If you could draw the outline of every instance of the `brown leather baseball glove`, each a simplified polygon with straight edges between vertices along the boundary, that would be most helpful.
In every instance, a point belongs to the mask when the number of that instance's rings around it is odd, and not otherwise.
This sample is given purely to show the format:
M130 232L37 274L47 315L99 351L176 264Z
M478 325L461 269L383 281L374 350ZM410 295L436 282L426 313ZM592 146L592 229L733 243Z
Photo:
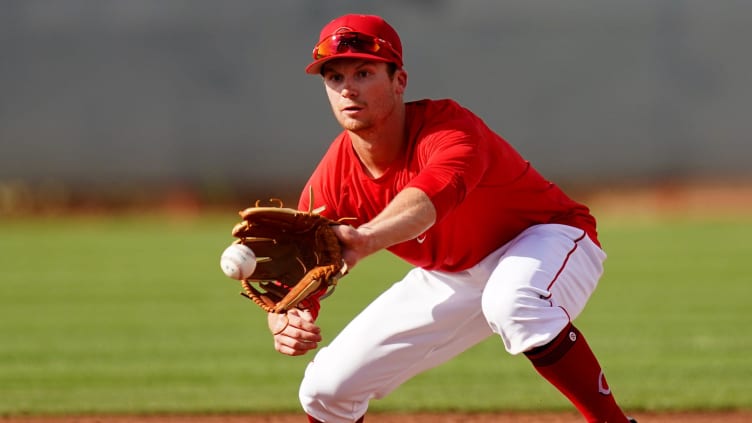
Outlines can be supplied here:
M295 307L306 308L306 301L314 301L318 307L318 299L328 296L334 289L339 278L347 272L342 258L340 244L331 227L339 223L320 215L318 211L310 210L306 212L284 207L281 200L272 199L276 206L259 207L259 203L238 213L243 220L232 228L232 235L239 239L235 242L245 244L255 253L257 264L252 274L241 281L244 292L240 293L268 312L284 313Z

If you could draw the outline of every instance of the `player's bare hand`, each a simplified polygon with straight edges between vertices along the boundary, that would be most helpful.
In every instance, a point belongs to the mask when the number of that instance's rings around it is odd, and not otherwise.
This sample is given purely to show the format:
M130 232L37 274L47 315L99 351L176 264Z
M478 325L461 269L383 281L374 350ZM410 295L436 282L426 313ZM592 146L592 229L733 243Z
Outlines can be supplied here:
M320 334L320 329L314 322L314 318L308 310L292 309L285 314L273 313L268 313L268 326L274 337L274 344L275 350L285 355L294 356L302 355L313 349L317 348L322 338Z

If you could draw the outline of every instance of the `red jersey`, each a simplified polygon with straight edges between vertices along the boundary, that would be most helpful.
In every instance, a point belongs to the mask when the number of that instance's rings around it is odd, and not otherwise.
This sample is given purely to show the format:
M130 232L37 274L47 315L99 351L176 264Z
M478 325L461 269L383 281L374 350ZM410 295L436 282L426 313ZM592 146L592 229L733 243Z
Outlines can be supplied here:
M381 177L374 179L366 174L353 148L347 131L343 131L333 142L307 183L298 206L300 210L309 210L309 187L313 186L315 207L326 206L322 214L332 219L355 218L346 222L356 227L371 220L405 187L419 188L429 196L437 212L436 224L417 238L389 247L390 251L415 266L446 271L459 271L472 266L530 226L543 223L558 223L582 228L597 243L595 220L586 207L570 199L557 186L546 180L508 143L491 129L478 117L452 100L423 100L406 103L407 147L403 155L391 165Z

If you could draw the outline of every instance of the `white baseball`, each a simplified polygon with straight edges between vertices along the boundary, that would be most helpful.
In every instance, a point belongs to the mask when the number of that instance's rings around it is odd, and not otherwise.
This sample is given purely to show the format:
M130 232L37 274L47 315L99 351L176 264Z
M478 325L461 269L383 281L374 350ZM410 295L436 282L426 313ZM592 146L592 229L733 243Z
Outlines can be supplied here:
M256 268L256 257L254 252L248 247L242 244L231 244L222 253L220 261L220 265L225 275L233 279L242 280L250 276Z

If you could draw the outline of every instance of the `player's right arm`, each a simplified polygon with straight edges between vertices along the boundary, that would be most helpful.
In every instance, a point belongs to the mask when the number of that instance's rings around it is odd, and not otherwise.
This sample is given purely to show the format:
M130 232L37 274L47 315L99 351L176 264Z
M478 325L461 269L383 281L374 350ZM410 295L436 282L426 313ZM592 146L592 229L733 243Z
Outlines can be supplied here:
M396 195L383 211L370 221L356 228L345 225L334 227L335 232L344 247L343 256L348 268L352 268L362 259L380 250L417 237L431 227L436 222L436 210L431 200L422 190L415 188L406 188Z

